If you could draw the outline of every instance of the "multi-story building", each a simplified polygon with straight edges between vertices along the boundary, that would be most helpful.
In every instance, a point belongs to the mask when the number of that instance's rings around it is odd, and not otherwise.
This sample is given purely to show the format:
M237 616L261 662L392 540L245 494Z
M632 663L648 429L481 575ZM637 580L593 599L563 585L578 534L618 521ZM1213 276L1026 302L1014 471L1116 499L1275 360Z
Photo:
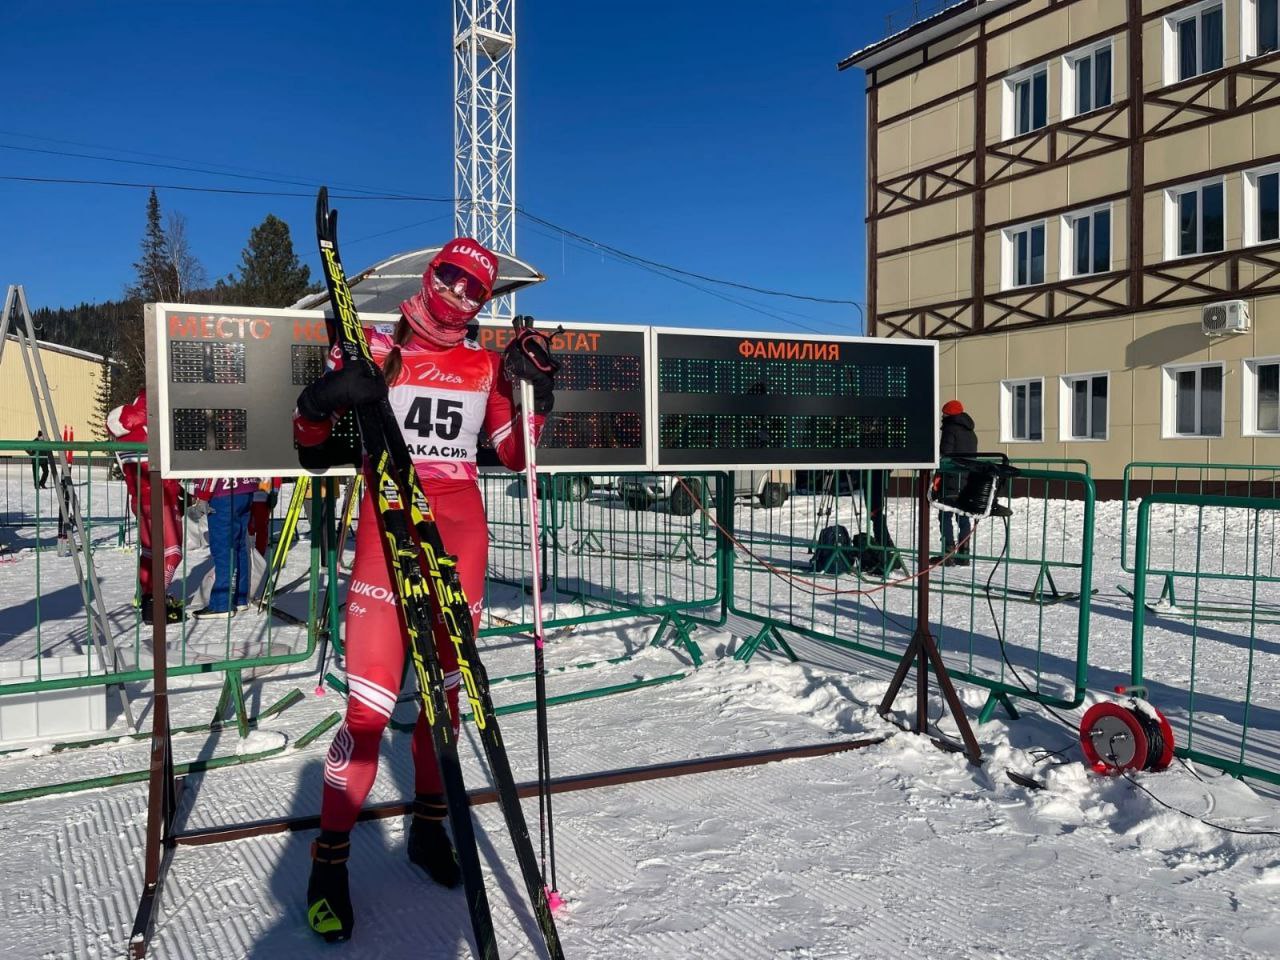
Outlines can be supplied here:
M867 331L879 336L940 338L942 396L960 398L978 424L982 446L1018 457L1079 457L1091 461L1096 478L1116 480L1129 460L1280 464L1280 0L967 0L851 55L839 65L861 67L867 80Z

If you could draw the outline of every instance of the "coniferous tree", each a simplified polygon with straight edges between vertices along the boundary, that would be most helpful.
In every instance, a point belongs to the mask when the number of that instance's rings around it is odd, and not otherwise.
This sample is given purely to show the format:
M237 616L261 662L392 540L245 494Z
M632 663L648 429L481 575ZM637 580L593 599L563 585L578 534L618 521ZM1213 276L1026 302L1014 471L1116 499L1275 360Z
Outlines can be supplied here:
M112 362L110 356L104 352L100 365L99 379L94 398L94 412L91 424L95 439L106 441L113 439L106 427L107 415L116 404L113 392Z
M289 307L307 292L310 284L310 268L300 262L294 251L288 224L269 213L262 223L251 231L247 245L242 252L240 273L235 292L238 302L251 306L268 307Z
M171 261L169 243L162 224L158 198L153 188L150 193L147 206L147 223L141 246L141 256L134 264L136 276L134 283L127 289L127 296L142 303L177 300L180 286L179 279Z

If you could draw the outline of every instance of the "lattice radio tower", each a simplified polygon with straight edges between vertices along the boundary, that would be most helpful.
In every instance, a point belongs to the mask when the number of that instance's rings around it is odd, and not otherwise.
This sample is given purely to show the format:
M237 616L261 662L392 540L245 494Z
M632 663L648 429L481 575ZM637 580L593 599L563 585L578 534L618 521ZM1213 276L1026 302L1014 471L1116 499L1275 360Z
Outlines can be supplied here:
M455 234L472 236L493 251L515 255L515 0L454 0ZM510 295L492 300L481 315L490 319L509 321L515 316L515 296Z

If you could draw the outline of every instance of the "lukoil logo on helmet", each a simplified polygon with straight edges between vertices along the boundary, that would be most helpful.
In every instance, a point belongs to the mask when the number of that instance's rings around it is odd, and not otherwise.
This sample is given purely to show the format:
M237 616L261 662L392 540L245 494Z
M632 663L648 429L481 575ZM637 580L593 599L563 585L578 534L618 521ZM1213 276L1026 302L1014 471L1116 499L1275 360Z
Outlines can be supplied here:
M464 256L467 256L479 262L485 269L489 277L493 277L495 270L493 263L490 258L481 251L468 245L458 245L453 248L454 252Z

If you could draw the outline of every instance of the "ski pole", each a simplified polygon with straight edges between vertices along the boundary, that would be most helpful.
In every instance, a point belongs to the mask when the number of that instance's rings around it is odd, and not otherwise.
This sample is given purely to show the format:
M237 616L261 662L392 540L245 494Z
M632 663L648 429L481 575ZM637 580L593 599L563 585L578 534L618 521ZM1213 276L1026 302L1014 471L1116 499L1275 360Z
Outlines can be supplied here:
M540 535L538 519L536 450L533 427L533 388L529 380L521 378L519 382L520 394L520 418L522 423L530 537L531 593L533 609L534 627L536 726L540 833L543 879L548 884L548 847L550 851L550 880L548 886L549 901L557 891L555 872L554 828L550 787L550 772L545 679L543 612L542 614ZM519 317L514 321L517 331L531 328L531 319Z

